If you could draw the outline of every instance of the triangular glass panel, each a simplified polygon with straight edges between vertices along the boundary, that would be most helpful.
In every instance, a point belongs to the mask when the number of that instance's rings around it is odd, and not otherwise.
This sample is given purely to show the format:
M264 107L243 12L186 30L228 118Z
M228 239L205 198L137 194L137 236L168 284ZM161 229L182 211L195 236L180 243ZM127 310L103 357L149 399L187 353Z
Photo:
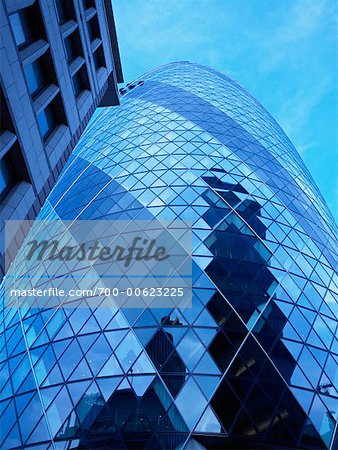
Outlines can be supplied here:
M130 330L119 345L115 350L115 354L124 371L127 372L141 352L142 348L133 333Z
M90 313L88 309L79 308L74 311L74 312L68 319L74 330L75 335L79 332L83 325L89 317Z
M206 309L204 309L200 315L198 317L194 323L195 326L203 326L207 327L209 326L214 327L217 325L213 318L212 317Z
M222 428L218 420L212 410L210 406L208 406L202 416L195 429L195 432L206 433L220 433L222 432Z
M166 335L173 344L176 347L181 340L183 336L184 336L188 329L186 326L178 325L174 325L172 326L166 326L161 329L166 333Z
M118 330L122 328L125 328L129 326L126 320L120 311L119 310L116 314L106 327L106 330Z
M77 340L80 345L84 355L85 354L86 354L89 349L94 343L99 336L98 332L93 334L85 335L78 336Z
M82 327L80 332L84 334L85 333L89 333L98 332L102 330L95 319L96 318L92 315ZM81 307L80 309L82 309Z
M175 402L176 405L185 421L191 430L193 428L200 417L207 403L199 388L191 376L181 390ZM193 397L194 401L194 408L191 408L190 402Z
M301 343L292 341L286 339L282 339L282 341L283 343L291 354L294 359L297 360L300 353L303 347L303 346Z
M99 377L108 376L118 375L123 374L123 372L119 363L114 354L112 354L104 366L101 370L98 375Z
M156 328L134 328L134 331L136 335L140 341L143 346L144 348L150 340L154 335L156 331Z
M68 321L65 323L57 334L55 338L55 340L63 339L74 336L74 332L71 327Z
M19 447L21 446L21 442L19 430L17 425L16 423L7 437L1 445L1 441L2 437L1 436L0 443L1 447L4 449L8 449L12 448Z
M64 380L58 365L57 363L54 367L43 382L42 385L43 386L47 386L62 383L64 382Z
M88 387L90 383L90 381L84 381L82 382L72 383L68 383L68 388L73 404L76 405Z
M113 331L105 332L105 336L107 339L109 343L111 348L114 350L126 335L128 330L117 330Z
M202 357L198 364L197 365L194 370L195 373L202 374L209 374L207 375L213 374L217 375L221 373L214 361L211 357L207 351Z
M17 395L15 398L16 408L16 413L18 417L19 417L28 404L32 398L34 394L34 392L29 392L31 393L21 395ZM6 407L8 403L9 402L6 402ZM0 412L1 414L1 410Z
M26 442L27 444L31 444L40 442L47 441L50 439L50 434L47 425L46 420L44 416L42 416L39 422L32 433L29 438Z
M292 374L291 379L290 381L292 385L297 386L304 387L310 389L312 389L312 387L309 381L305 376L304 374L298 366L296 366Z
M60 391L61 386L56 386L58 387L52 387L44 388L40 390L40 394L43 402L44 408L47 409L54 399L59 391Z
M109 377L111 378L100 379L96 380L99 387L106 402L108 402L109 399L119 384L122 378L120 377Z
M154 326L157 326L158 324L155 319L154 317L148 309L146 309L137 320L135 323L134 327Z
M20 387L17 392L20 393L26 392L31 390L36 389L36 383L34 377L33 377L31 372L30 372Z
M128 309L124 309L124 315L130 326L132 326L136 320L137 320L140 315L142 311L141 309L137 308L126 308Z
M218 384L220 380L220 376L195 375L194 378L197 383L201 389L208 401L210 399Z
M205 346L206 347L208 347L210 343L216 334L216 329L214 328L204 328L194 327L194 330L195 332L198 336Z
M80 380L93 377L92 373L85 358L83 358L74 371L69 378L70 381L75 380Z
M140 376L134 376L130 377L130 383L138 397L142 397L143 396L145 392L153 381L155 377L154 375L142 375Z
M85 357L94 375L94 377L110 357L112 351L108 343L103 334L102 333L98 339L95 342L91 348L86 353Z
M36 393L26 409L21 416L20 421L20 426L21 434L23 442L27 442L26 441L31 433L32 433L33 429L42 416L43 412L41 403L40 398L37 393ZM31 412L34 411L34 414Z
M129 373L134 374L132 375L151 373L155 373L155 369L153 365L151 364L150 359L149 357L145 351L143 351L136 361L132 366L129 371Z
M177 349L185 365L191 370L197 363L201 357L205 349L202 343L199 339L194 331L190 329L185 335L177 347Z
M98 307L94 313L96 319L101 329L104 329L112 318L115 313L115 310L111 308L107 308L101 307L103 308Z
M72 341L72 339L66 339L68 340L56 341L58 342L53 342L53 348L57 359L59 359L66 349L70 344Z

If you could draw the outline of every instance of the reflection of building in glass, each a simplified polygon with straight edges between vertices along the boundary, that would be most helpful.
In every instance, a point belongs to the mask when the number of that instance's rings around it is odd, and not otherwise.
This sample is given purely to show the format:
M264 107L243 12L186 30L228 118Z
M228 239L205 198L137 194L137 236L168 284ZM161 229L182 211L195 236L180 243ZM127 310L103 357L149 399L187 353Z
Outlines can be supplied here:
M140 375L140 371L144 372L145 366L138 365L134 370L132 366L127 372L130 384L122 382L107 401L99 393L93 394L85 394L82 398L77 409L82 418L73 425L74 415L70 415L63 428L59 433L58 440L80 439L79 449L88 448L88 442L91 448L123 448L125 441L137 448L173 448L188 436L188 430L176 408L172 408L170 416L163 405L163 397L168 396L157 380L151 383L146 390L142 389L138 391L138 384L147 386L151 380L143 379L144 375ZM174 346L173 335L161 328L154 335L146 346L146 350L166 385L171 395L176 396L184 384L186 368ZM173 320L165 316L161 321L162 326L182 326L177 317ZM153 429L166 434L159 440L153 437ZM151 441L153 447L148 447Z
M164 328L170 326L174 327L183 325L181 324L177 316L173 321L168 316L161 319L162 327L158 329L146 346L146 350L154 365L161 375L162 380L163 380L172 396L176 397L184 384L186 377L186 367L175 347L173 332L175 332L175 328ZM172 330L172 333L171 333L167 330Z
M291 143L273 119L251 95L227 76L211 69L183 62L167 65L145 75L124 91L121 108L104 108L81 140L38 218L89 219L185 219L191 221L193 233L193 294L192 309L50 309L17 311L5 309L1 367L1 398L2 444L6 449L21 446L77 449L139 449L192 450L237 448L334 449L338 409L338 361L336 275L334 271L337 258L336 226L309 174Z

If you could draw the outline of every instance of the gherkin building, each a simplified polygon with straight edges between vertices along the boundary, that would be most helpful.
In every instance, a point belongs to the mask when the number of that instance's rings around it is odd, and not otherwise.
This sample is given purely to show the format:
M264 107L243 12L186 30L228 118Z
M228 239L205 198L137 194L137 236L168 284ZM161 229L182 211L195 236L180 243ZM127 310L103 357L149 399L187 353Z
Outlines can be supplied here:
M191 308L73 308L8 308L2 299L0 322L0 447L4 449L114 449L118 450L291 449L337 449L338 387L338 311L336 266L337 262L337 227L311 176L291 142L273 118L245 88L221 72L189 62L178 62L163 66L147 73L121 90L121 107L103 108L91 123L72 154L37 219L132 220L136 219L185 220L191 222L193 287Z

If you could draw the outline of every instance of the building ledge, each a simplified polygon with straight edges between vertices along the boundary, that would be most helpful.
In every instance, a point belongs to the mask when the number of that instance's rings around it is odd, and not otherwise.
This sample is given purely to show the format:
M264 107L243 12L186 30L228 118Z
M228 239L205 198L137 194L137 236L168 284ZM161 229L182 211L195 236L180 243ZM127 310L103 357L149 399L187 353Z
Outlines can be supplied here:
M2 158L13 145L16 141L17 140L17 136L13 133L8 130L5 130L0 136L0 158Z
M54 168L58 162L63 151L67 146L71 139L70 129L64 124L60 124L52 133L50 137L46 140L46 152L48 155L51 167Z
M92 7L91 7L85 10L85 18L87 22L91 19L96 15L96 9Z
M77 99L77 106L79 111L79 115L82 121L92 104L93 100L92 93L88 90L84 90L79 96Z
M19 9L31 6L34 1L35 0L5 0L5 2L7 9L8 14L10 14L18 11L18 9Z
M70 75L72 76L84 65L85 61L83 57L79 56L73 60L69 66Z
M39 39L26 46L20 50L19 51L19 55L22 65L25 66L35 61L41 56L48 50L49 46L47 42L41 39Z
M20 181L14 185L8 194L2 202L2 205L0 209L1 222L7 220L14 220L21 219L26 216L35 199L35 195L31 184L25 181Z
M95 38L95 40L91 42L91 50L93 54L102 43L101 39L97 38Z
M107 76L108 73L107 68L102 66L103 67L99 67L96 71L97 80L99 88L100 89L102 88L107 81L108 77Z
M34 106L34 109L37 115L53 100L60 91L60 90L56 85L52 84L47 87L35 98L33 102Z
M60 31L63 38L67 37L69 35L78 28L78 23L73 20L69 20L61 25L60 27Z

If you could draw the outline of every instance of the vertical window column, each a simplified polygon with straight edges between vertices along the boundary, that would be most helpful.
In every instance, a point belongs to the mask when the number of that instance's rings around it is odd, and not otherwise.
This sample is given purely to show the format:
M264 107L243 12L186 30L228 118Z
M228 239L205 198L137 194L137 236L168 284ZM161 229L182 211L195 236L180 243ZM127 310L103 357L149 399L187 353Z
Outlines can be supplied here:
M91 1L84 1L85 15L87 23L87 27L91 45L91 50L92 52L95 69L97 71L102 67L106 67L105 59L103 50L103 46L101 38L101 35L98 18L96 9L95 8L95 2Z
M2 203L9 193L15 184L15 183L21 180L30 182L27 169L22 154L15 131L8 107L1 88L0 94L1 114L0 143L0 199Z
M64 49L70 72L75 98L78 98L81 94L83 92L90 89L88 75L84 57L82 44L75 13L73 5L68 2L60 0L56 0L57 13L59 19L61 34L63 39Z
M32 5L21 9L9 16L12 29L17 46L19 55L23 68L28 90L31 96L41 136L44 141L48 139L56 128L61 124L66 124L66 120L57 79L47 39L46 32L40 9L39 2L35 1Z

